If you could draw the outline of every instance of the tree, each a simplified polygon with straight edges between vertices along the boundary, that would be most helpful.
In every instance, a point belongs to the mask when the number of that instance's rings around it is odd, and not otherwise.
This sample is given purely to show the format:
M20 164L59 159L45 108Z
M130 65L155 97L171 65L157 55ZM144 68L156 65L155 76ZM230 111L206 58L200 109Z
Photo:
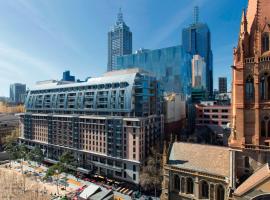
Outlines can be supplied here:
M57 190L58 195L59 193L59 188L58 190L59 184L59 175L62 173L66 174L65 175L65 180L67 180L67 174L69 169L71 168L75 168L75 160L72 154L73 153L68 152L64 152L60 157L58 162L52 166L48 169L44 178L47 179L48 179L53 176L56 176ZM65 185L65 190L66 188L66 183Z
M158 191L161 187L161 183L162 179L160 165L160 159L158 154L156 151L152 150L151 153L152 155L148 157L147 162L147 163L145 166L144 165L140 174L140 184L142 188L146 191L150 191L155 190L155 196L156 198L157 189Z
M44 160L44 156L42 150L38 147L37 146L35 147L30 151L28 155L28 159L38 163L39 164L43 162Z
M61 173L61 168L59 164L60 163L57 163L47 169L46 174L44 178L45 180L49 180L48 179L53 177L54 176L56 177L57 193L59 196L59 176Z
M70 168L71 169L76 170L77 165L73 155L71 152L65 152L60 156L59 161L60 169L63 174L64 172L65 178L64 177L65 181L65 188L66 190L66 186L67 174Z
M11 160L15 160L18 159L19 155L18 156L19 151L18 153L18 148L14 142L15 141L11 140L5 144L4 148L7 153L8 153L9 157L10 167L11 165Z
M25 176L23 170L23 163L26 159L27 161L28 155L28 153L29 151L25 144L19 144L17 147L17 152L18 158L20 161L21 168L21 172L23 176L23 192L25 192Z

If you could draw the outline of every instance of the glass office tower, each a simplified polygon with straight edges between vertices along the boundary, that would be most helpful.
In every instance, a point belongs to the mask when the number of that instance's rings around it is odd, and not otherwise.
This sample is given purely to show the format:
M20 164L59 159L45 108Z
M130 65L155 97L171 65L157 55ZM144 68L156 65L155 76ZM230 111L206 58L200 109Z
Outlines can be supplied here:
M19 83L15 83L10 85L10 100L11 102L16 104L23 103L24 103L25 96L26 90L26 85L24 84Z
M138 67L153 73L161 82L163 88L165 92L173 92L186 94L190 94L191 86L191 56L187 53L185 51L181 45L165 48L153 50L140 49L134 54L122 56L117 57L117 69L122 69Z
M125 23L123 19L123 15L120 8L117 18L117 21L113 28L108 33L108 60L107 71L110 71L115 70L116 61L116 57L119 56L129 54L133 53L132 52L132 33L129 28Z
M198 13L199 12L197 6L195 10L194 8L194 23L189 26L182 31L182 44L185 51L193 55L199 55L204 58L204 59L206 63L207 85L207 89L210 95L212 95L213 87L213 57L211 47L211 34L207 24L198 22L199 18Z

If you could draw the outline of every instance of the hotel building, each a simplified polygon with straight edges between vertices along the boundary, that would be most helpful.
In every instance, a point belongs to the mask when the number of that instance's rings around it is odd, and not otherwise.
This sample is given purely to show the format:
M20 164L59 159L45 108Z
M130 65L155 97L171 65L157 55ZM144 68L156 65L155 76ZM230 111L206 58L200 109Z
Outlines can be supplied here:
M130 69L124 70L108 72L101 77L95 78L90 78L85 82L64 84L58 81L46 82L41 82L34 88L28 91L25 106L27 111L20 115L20 119L21 141L30 146L39 146L43 151L46 156L47 161L55 162L63 152L68 151L72 152L76 159L79 165L78 170L85 173L96 173L104 176L139 184L139 173L140 165L147 156L152 146L157 145L161 142L163 137L162 92L159 83L156 78L148 73L138 69Z

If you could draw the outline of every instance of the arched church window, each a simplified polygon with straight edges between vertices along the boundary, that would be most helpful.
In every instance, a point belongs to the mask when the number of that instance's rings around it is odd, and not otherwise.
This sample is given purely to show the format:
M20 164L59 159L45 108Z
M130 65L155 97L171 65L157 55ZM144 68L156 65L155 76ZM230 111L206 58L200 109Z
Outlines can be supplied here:
M266 125L265 120L262 120L261 123L261 128L260 126L261 130L260 133L261 131L261 136L264 137L266 136Z
M225 192L224 187L222 185L218 185L217 190L217 200L224 200Z
M253 100L254 96L254 81L252 77L253 76L248 76L248 78L246 80L245 88L245 92L246 100Z
M262 52L270 51L269 50L269 33L264 33L262 37Z
M201 194L202 198L207 198L208 200L209 196L209 186L207 182L206 181L202 181L201 186Z
M193 189L194 185L193 180L192 178L188 178L187 181L187 193L189 194L193 194Z
M175 175L174 178L174 189L180 191L180 179L178 175Z
M264 100L265 98L265 91L266 89L265 84L266 86L265 76L262 76L260 79L260 96L261 100Z

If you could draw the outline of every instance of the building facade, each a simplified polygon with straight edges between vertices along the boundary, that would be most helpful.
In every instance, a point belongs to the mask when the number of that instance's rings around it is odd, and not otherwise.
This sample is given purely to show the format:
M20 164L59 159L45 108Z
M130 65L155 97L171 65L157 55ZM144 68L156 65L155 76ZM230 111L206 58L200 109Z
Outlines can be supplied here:
M194 23L189 26L182 31L182 43L184 50L192 55L199 55L204 58L204 60L206 64L206 75L207 89L210 95L212 95L213 89L213 57L211 47L211 34L207 24L199 22L199 15L198 13L199 11L197 6L194 10Z
M131 68L138 67L153 73L158 79L162 84L164 91L169 93L172 92L185 94L190 94L191 86L191 56L184 51L183 47L179 45L166 48L159 49L153 50L140 50L133 54L129 55L121 56L117 58L117 69L126 69Z
M218 84L219 88L219 93L227 93L227 78L225 77L219 77L218 82L219 86Z
M120 8L117 18L117 22L113 27L108 33L108 60L107 71L110 71L115 70L117 56L120 56L133 53L132 52L132 33L129 28L125 23L123 19L123 15Z
M270 162L270 107L269 108L270 98L269 92L270 84L270 48L269 38L270 36L270 2L267 0L249 0L247 11L243 10L242 15L238 44L234 51L234 62L232 68L232 115L231 124L232 130L229 143L231 147L242 151L244 155L238 158L237 171L237 177L241 180L251 175L263 165Z
M24 84L19 83L15 83L10 85L10 101L13 103L17 104L24 103L24 101L26 93L26 85Z
M211 101L206 101L195 105L196 109L196 125L203 125L214 126L227 127L230 122L231 118L231 106L229 105L219 105L215 103L217 102Z
M63 76L61 80L62 81L75 82L75 76L72 76L70 73L70 71L64 71L63 74Z
M234 176L232 168L231 168L233 160L233 151L232 153L228 147L223 147L179 142L175 142L170 145L168 149L164 148L163 159L164 163L163 174L163 180L161 200L192 200L197 199L224 200L230 199L230 189L232 186Z
M203 58L199 55L194 55L192 61L192 87L195 88L202 88L206 89L207 88L206 73L206 64Z
M54 162L65 151L71 151L77 160L81 170L86 173L96 173L104 176L127 181L138 184L139 180L139 171L141 162L145 159L149 152L151 147L159 144L163 136L162 93L158 82L155 77L151 76L147 73L137 69L108 72L103 77L94 78L90 78L87 82L66 84L62 85L57 82L41 84L30 90L27 95L25 106L27 111L20 115L20 121L21 141L30 146L39 146L44 152L48 161Z
M170 94L166 94L164 97L164 130L166 130L166 134L164 134L165 140L169 141L171 134L179 136L182 128L185 127L186 121L186 100L185 96L181 94L171 93Z

